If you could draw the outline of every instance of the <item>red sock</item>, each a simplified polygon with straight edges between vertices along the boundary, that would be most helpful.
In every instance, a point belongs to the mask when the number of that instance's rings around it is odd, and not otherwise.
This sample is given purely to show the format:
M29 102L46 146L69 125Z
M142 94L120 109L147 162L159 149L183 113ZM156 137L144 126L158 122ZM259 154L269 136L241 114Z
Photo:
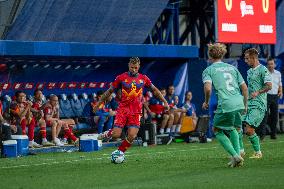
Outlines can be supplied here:
M26 135L26 126L27 122L26 119L23 119L20 124L22 129L22 134L25 135Z
M107 137L109 138L112 137L113 129L109 129L107 133Z
M73 141L75 142L77 139L75 135L73 134L69 128L65 128L67 129L64 129L64 137L65 139L65 135Z
M30 141L34 139L34 135L35 121L33 117L28 126L28 136Z
M40 126L40 131L42 138L46 138L46 127L44 126Z
M132 144L127 140L127 138L124 140L123 141L121 145L120 145L118 149L123 152L124 152L129 148L130 148Z

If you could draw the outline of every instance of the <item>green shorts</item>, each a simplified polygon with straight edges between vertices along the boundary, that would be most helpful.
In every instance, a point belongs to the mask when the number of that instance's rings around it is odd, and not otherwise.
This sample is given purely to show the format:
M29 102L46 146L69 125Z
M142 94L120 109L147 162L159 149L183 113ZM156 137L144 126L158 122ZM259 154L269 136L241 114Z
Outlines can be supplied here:
M251 126L254 127L258 127L261 123L265 115L265 110L260 109L256 108L249 108L247 113L243 118L243 122L245 122Z
M224 130L232 130L236 128L240 128L242 125L242 119L241 112L244 110L236 110L236 111L224 113L216 113L214 117L214 122L213 124L215 128L218 128Z

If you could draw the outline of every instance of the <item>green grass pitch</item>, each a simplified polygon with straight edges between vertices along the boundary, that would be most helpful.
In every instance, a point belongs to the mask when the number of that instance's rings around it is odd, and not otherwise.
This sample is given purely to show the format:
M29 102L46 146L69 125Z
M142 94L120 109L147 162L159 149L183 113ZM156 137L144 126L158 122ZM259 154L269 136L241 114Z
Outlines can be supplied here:
M246 189L251 188L262 189L267 189L284 188L284 136L280 136L277 140L271 140L267 138L262 144L263 158L259 160L253 160L248 158L252 151L251 145L245 139L246 154L244 167L234 168L229 168L225 166L229 160L225 152L217 142L202 144L176 144L151 147L132 147L126 154L126 162L122 164L114 164L110 163L109 155L115 148L106 148L99 152L87 153L76 152L70 153L60 153L40 154L33 156L11 159L0 159L0 189L51 189L55 188L74 189L89 189L93 188L104 189L144 189L148 188L155 189L178 189L187 188L196 189L200 188L204 189L228 189L241 188Z

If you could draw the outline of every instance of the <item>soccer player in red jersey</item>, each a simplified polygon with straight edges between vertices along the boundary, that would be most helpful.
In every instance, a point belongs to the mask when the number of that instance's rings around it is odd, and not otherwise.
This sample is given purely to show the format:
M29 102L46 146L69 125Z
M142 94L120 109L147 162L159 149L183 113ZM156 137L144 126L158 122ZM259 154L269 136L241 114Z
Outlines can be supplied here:
M72 130L73 129L69 127L69 125L74 124L74 119L73 121L69 120L71 119L61 120L59 116L59 111L58 98L57 96L52 94L49 98L49 101L42 106L44 107L43 109L45 121L47 126L52 128L52 135L53 143L57 146L62 146L64 145L58 138L61 128L65 129L64 130L64 137L69 138L73 141L75 145L78 145L79 141L79 139L73 134Z
M27 133L29 140L29 147L32 148L38 148L41 146L34 141L34 136L35 120L33 116L31 111L31 107L32 103L26 99L26 94L22 91L16 91L15 95L16 99L16 100L11 103L10 108L10 112L13 122L12 120L12 124L18 124L21 126L23 135L26 135L26 128L28 125L28 133Z
M125 152L131 145L136 137L140 127L140 119L142 115L142 107L143 91L144 87L151 89L154 95L158 97L164 104L166 110L170 109L167 102L159 90L155 87L147 76L142 74L138 73L140 66L140 61L138 57L132 57L128 63L129 71L121 74L117 76L115 80L111 85L109 89L103 94L97 104L94 108L95 111L99 109L100 104L102 104L112 93L117 91L121 91L121 97L117 111L114 123L114 128L102 134L101 137L106 138L111 138L115 139L120 137L124 126L128 127L127 133L126 137L118 148L119 151Z
M43 105L42 100L43 95L41 90L38 89L34 91L34 100L31 108L31 112L32 112L37 125L40 127L40 131L42 138L42 145L45 146L53 146L54 144L48 141L47 142L46 133L46 123L44 119L44 116L42 108Z

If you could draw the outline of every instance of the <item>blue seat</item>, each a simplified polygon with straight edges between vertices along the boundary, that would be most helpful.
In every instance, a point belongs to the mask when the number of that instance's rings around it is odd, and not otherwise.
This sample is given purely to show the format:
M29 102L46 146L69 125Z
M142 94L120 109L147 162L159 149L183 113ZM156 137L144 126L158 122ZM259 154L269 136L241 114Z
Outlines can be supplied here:
M91 108L90 101L87 94L85 93L83 93L80 97L79 99L81 103L82 109L83 109L82 114L83 117L90 117Z
M76 117L81 117L83 112L83 108L79 99L78 98L77 94L73 93L71 96L70 101L73 111L74 112Z
M61 111L62 115L61 113L61 117L72 118L70 117L75 117L75 114L72 108L71 104L69 100L65 94L61 94L63 95L59 95L62 97L59 100L59 104Z
M11 97L9 95L5 95L2 102L2 109L3 107L2 112L4 112L10 105L11 101Z

